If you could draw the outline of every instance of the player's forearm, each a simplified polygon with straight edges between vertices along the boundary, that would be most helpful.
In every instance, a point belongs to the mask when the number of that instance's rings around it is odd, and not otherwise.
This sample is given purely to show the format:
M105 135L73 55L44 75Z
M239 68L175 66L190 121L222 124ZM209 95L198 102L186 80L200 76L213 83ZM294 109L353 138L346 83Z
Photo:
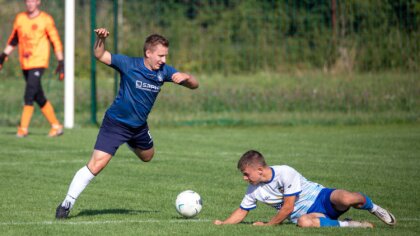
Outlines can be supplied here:
M198 88L199 84L195 77L186 73L180 72L178 72L172 75L172 80L173 82L189 88L191 89L195 89Z
M2 53L0 53L0 70L2 70L4 61L7 59L8 55L13 51L14 47L15 46L9 45L7 45L5 49L4 49Z
M10 55L14 49L15 47L11 45L7 45L4 50L3 52L7 55Z
M57 61L63 61L64 59L63 52L59 51L57 52L55 52L55 54Z
M94 54L96 58L100 60L105 53L105 38L97 37L97 38L94 45Z
M283 209L283 208L266 224L269 225L277 225L281 223L289 217L289 216L293 211L293 209Z
M248 213L249 212L240 208L239 208L235 210L228 218L223 221L222 220L222 224L237 224L241 222L246 216Z
M183 85L191 89L195 89L199 87L199 85L198 80L193 76L191 75L190 74L188 79L184 81Z

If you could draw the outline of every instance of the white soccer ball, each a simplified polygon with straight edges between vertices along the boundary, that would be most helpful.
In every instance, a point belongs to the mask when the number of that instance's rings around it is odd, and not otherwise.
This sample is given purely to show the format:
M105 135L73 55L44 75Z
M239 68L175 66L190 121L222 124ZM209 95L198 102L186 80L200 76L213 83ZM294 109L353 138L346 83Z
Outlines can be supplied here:
M202 207L202 202L201 198L199 194L191 190L187 190L178 194L178 195L175 202L175 206L178 213L183 216L187 218L190 218L195 216L201 211Z

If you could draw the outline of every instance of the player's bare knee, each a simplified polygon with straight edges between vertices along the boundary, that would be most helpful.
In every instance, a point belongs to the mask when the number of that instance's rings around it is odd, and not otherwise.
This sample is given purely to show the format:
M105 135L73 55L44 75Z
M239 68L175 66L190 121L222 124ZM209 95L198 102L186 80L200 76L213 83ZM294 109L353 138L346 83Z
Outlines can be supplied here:
M304 228L307 227L317 227L316 221L314 221L319 219L315 218L314 219L311 217L306 216L302 216L298 219L297 224L297 226Z
M137 153L137 155L143 162L147 162L151 161L154 155L154 150L152 147L151 149L145 150L143 150Z
M99 162L89 162L87 166L89 170L90 170L92 174L96 176L97 175L101 172L100 171L105 167Z
M138 157L144 162L148 162L152 160L153 156L153 154L151 155L145 155L144 156L142 155Z
M136 153L140 160L144 161L142 162L147 162L151 161L154 155L154 150L145 150L147 151L143 151Z

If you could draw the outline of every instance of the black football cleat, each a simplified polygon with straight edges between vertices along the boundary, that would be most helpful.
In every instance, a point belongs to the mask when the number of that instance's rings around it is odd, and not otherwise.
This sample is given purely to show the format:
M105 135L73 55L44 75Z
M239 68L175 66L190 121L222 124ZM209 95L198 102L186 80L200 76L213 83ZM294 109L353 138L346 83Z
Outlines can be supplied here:
M67 219L69 215L70 211L70 208L63 207L60 203L56 209L56 216L55 214L56 219L60 220L63 219Z

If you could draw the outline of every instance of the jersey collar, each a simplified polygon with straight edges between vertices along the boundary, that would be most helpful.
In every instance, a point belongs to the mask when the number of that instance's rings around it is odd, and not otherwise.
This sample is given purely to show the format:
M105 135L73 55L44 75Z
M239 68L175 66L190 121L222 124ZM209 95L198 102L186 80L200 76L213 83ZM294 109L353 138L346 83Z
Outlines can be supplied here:
M271 166L270 168L272 172L272 176L270 180L264 183L268 183L267 184L272 182L274 178L275 174L275 172L273 168Z

